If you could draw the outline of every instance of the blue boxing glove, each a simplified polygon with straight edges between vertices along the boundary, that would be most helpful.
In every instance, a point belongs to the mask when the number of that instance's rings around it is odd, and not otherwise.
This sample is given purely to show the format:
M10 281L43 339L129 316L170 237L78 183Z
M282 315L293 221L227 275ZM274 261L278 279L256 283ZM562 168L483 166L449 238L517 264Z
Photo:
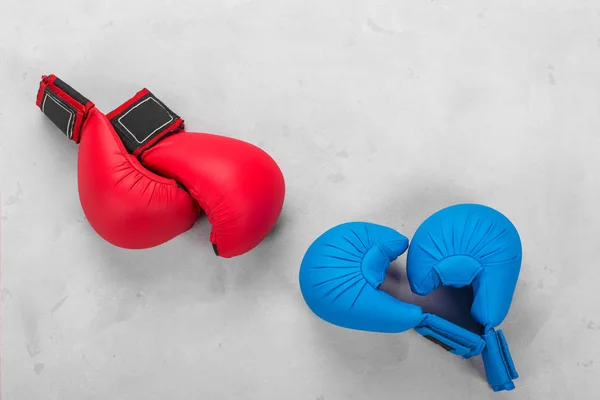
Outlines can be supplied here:
M482 337L486 344L482 356L488 381L494 391L511 390L515 387L512 380L518 378L506 341L501 330L495 331L494 328L501 324L509 311L520 270L522 257L522 247L518 232L512 223L501 213L489 207L473 204L460 204L440 210L423 222L414 234L407 256L407 275L412 291L420 295L426 295L441 285L457 287L472 285L474 297L470 315L485 328Z
M488 379L494 390L511 389L510 378L515 379L516 374L501 331L495 332L486 325L485 334L481 336L433 314L424 312L419 306L398 300L379 289L390 263L407 250L409 241L406 237L390 228L366 222L350 222L331 228L314 241L305 254L300 269L300 287L307 305L320 318L328 322L345 328L387 333L399 333L413 328L422 335L457 355L468 358L482 353ZM516 279L507 286L511 290L508 303L501 305L501 309L491 312L487 309L498 306L494 303L482 304L483 296L479 294L483 280L473 281L474 275L479 276L470 263L457 262L442 279L437 272L439 264L432 260L438 255L428 246L441 246L445 251L460 243L460 235L444 230L441 234L451 242L444 244L440 239L430 243L430 237L438 237L432 230L440 225L439 214L445 219L449 216L440 211L425 222L418 230L409 250L407 266L409 279L413 292L425 295L441 284L460 286L469 285L472 280L475 293L472 316L485 326L486 319L482 314L506 315L518 273L501 276L494 275L493 279L505 280ZM463 224L460 228L467 245L469 237L464 230L468 227L486 232L490 226L496 227L499 221L484 223L492 214L477 216L475 210L492 210L483 206L468 205L472 210L469 224ZM449 252L439 254L438 260L449 265ZM478 238L470 245L478 245L476 251L485 245L485 237L480 243ZM493 243L482 250L480 257L491 251ZM501 282L495 282L501 292L508 288ZM506 238L513 235L513 231L506 231ZM488 255L485 261L492 262L492 256Z
M366 222L352 222L339 225L327 231L317 238L309 248L302 261L299 278L301 291L308 306L319 317L328 322L345 328L384 333L398 333L414 328L425 336L438 343L453 353L467 358L480 354L486 344L480 336L438 316L424 312L419 306L401 301L384 292L379 289L390 263L408 249L408 238L390 228Z

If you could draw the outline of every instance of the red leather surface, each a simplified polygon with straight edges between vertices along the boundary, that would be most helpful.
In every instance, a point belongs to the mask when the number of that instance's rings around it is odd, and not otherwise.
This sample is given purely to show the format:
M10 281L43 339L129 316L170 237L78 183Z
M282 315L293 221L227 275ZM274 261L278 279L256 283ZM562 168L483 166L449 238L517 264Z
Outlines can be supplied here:
M159 174L176 180L185 186L207 215L212 227L210 240L215 245L220 256L227 258L243 254L258 245L272 229L282 210L285 192L285 184L283 175L277 164L268 154L258 147L243 141L213 134L181 132L172 136L167 137L142 154L142 164Z
M92 108L83 126L78 159L78 180L80 201L84 212L90 224L99 235L109 242L120 247L132 249L148 248L161 244L190 229L198 217L199 211L197 204L189 194L177 186L175 181L157 175L145 169L133 155L128 154L105 115L96 108Z

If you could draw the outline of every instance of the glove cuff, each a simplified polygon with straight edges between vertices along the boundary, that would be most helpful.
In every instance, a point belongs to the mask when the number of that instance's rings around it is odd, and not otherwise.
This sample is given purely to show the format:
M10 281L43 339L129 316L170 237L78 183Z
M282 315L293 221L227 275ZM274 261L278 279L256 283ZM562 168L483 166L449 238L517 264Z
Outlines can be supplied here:
M492 329L482 336L485 341L486 346L482 353L485 371L489 383L494 391L513 390L515 386L512 380L519 378L515 367L505 338L501 330L495 331Z
M480 354L485 347L485 343L482 338L478 335L446 320L433 314L425 314L425 319L414 329L426 338L441 346L448 351L454 354L467 358Z
M107 117L124 144L128 152L136 156L140 156L142 152L150 148L157 142L166 136L181 131L184 127L184 121L155 96L147 89L143 89L130 99L116 109L109 113Z
M79 144L83 124L89 110L94 107L93 103L56 76L52 74L48 76L42 76L36 100L36 104L47 117L70 139Z

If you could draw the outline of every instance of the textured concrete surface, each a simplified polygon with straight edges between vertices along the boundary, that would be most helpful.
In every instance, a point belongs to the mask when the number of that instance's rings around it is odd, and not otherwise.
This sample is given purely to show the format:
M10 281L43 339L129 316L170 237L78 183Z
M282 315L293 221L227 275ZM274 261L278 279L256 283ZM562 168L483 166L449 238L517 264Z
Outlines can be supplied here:
M600 211L600 2L579 0L516 1L305 1L252 0L93 2L2 0L0 7L0 105L2 197L1 386L2 400L259 399L345 400L360 399L597 399L600 373ZM33 105L40 75L55 72L108 112L145 85L185 118L190 129L231 135L261 145L282 165L288 187L285 209L275 233L255 251L233 260L216 259L208 243L209 224L203 219L192 230L157 249L128 252L105 243L89 227L79 205L76 182L76 145L67 141ZM422 220L441 207L464 201L484 203L500 210L512 219L524 240L524 264L511 311L503 325L520 375L515 392L493 394L482 375L480 359L465 362L411 332L400 335L381 335L341 330L318 320L305 308L296 280L303 251L321 232L338 223L358 219L389 225L410 236ZM404 257L393 265L402 270Z

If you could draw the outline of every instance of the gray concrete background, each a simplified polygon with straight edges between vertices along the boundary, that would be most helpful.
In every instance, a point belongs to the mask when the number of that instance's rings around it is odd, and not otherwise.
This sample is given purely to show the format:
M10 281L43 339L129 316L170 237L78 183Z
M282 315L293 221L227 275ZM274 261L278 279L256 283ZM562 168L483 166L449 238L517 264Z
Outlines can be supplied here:
M3 0L0 5L0 105L2 197L1 386L2 400L259 399L345 400L358 399L598 399L600 372L600 271L598 267L600 223L600 2L579 0L508 1L316 1L250 0L99 2ZM277 231L252 253L230 260L215 258L208 242L209 224L202 219L191 231L162 246L147 251L125 251L102 241L85 221L77 196L76 169L77 147L48 122L34 104L38 82L43 73L56 73L108 112L145 85L186 119L188 129L234 136L260 145L278 161L287 179L287 199ZM365 220L394 227L410 237L424 218L442 207L462 201L480 202L503 211L518 227L524 244L524 264L511 311L503 325L520 376L514 392L493 394L482 375L480 360L463 361L411 332L400 335L381 335L343 330L315 319L303 303L296 278L305 249L323 230L347 220ZM404 257L393 268L403 268Z

